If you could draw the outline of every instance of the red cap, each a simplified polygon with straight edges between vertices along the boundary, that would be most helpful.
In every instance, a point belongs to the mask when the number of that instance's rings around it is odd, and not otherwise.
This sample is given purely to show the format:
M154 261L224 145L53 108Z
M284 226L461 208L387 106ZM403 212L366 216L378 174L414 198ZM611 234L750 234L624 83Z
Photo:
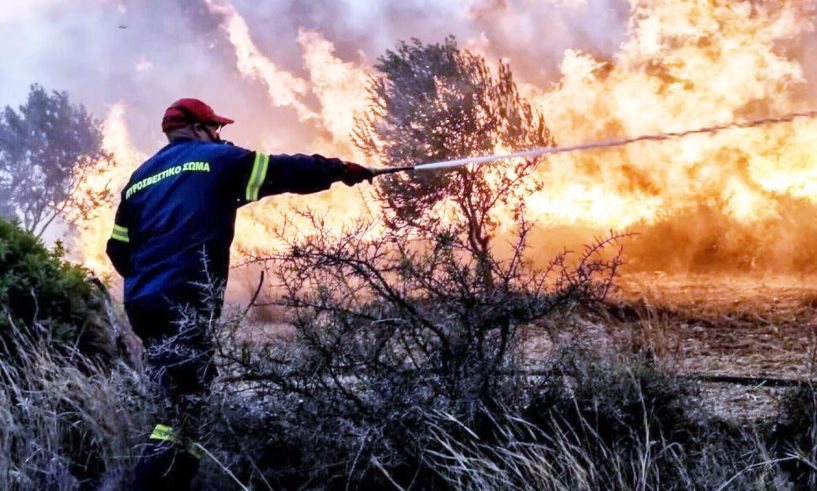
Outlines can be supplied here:
M215 114L214 110L208 105L200 100L191 98L183 98L173 103L165 112L162 122L162 128L163 132L168 132L185 126L192 123L197 123L217 125L225 125L234 123L234 120Z

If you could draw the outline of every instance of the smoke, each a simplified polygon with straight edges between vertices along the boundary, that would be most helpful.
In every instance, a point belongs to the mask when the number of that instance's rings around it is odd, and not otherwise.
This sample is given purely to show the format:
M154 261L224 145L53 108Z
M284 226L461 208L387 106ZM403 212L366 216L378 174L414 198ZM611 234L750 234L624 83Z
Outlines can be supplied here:
M350 115L329 100L338 95L332 77L342 76L346 94L364 75L351 73L356 69L367 70L374 59L399 41L415 37L428 41L438 41L453 33L467 46L476 47L491 59L510 58L521 77L534 85L556 80L562 52L570 46L607 57L625 35L627 6L624 1L594 0L584 2L509 0L504 2L423 0L369 2L360 0L320 1L182 0L159 2L132 0L6 0L0 4L0 25L5 42L4 70L0 74L0 102L12 105L23 101L30 83L36 82L53 89L68 91L74 100L84 103L95 114L103 118L112 104L122 102L128 109L126 122L136 145L147 153L163 144L158 122L165 106L183 96L199 97L239 121L226 135L241 144L280 152L302 150L318 142L332 142L323 149L339 150L338 143L344 141ZM330 74L308 59L317 56L317 49L331 56L336 73ZM320 48L310 46L322 39Z
M30 19L45 9L50 7L60 0L5 0L0 7L0 24L16 23Z
M316 116L302 101L308 89L307 82L287 71L281 69L261 52L252 39L249 32L249 28L245 20L231 4L215 0L205 0L207 7L215 14L223 16L223 27L227 34L231 43L235 49L236 61L236 66L240 73L261 81L267 88L269 96L275 107L294 107L300 121L308 121Z
M123 155L151 154L165 143L158 124L165 108L179 97L199 97L238 122L224 130L225 137L243 146L274 152L320 152L348 159L361 159L347 138L356 118L366 107L365 85L374 59L401 40L439 41L450 34L489 60L508 59L523 90L543 110L559 143L686 129L804 108L817 102L817 62L811 54L815 40L813 2L582 0L315 0L181 0L161 2L134 0L4 0L0 6L0 29L5 40L4 70L0 71L0 104L22 103L32 81L66 92L126 135L131 147L118 151ZM658 147L645 144L610 152L551 158L543 172L547 187L527 205L542 225L558 231L547 239L555 242L605 228L637 228L671 236L687 248L672 267L700 262L715 237L748 237L762 245L761 234L772 233L801 245L787 219L810 220L804 210L817 198L812 125L804 123L786 129L725 134L717 138L695 138ZM354 220L361 200L353 191L338 185L331 192L309 197L277 198L248 207L239 217L239 239L245 247L264 246L265 224L281 204L309 202L344 220ZM635 260L660 266L661 241L643 239ZM780 248L761 247L748 264L764 264L764 254L779 254ZM720 220L698 210L700 206L723 211ZM737 250L721 241L720 250ZM805 221L793 229L810 230ZM583 231L571 234L564 227Z

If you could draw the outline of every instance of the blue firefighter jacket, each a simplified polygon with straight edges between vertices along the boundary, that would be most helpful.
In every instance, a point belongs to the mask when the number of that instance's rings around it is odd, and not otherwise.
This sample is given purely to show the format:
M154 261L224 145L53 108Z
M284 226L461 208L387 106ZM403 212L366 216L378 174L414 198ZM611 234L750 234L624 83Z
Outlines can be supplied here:
M267 155L227 144L182 139L173 141L140 166L133 174L122 192L112 235L107 245L107 253L116 269L125 279L124 299L126 303L156 297L172 298L179 292L189 292L199 284L226 282L228 274L230 246L234 236L234 225L237 208L265 196L288 192L305 194L325 190L344 175L345 165L341 160L314 155Z

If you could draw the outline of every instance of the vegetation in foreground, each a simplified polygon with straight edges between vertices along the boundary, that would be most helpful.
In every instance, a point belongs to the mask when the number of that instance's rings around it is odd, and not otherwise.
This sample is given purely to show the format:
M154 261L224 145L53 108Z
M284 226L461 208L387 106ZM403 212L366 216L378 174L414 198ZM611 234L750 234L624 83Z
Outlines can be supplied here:
M698 405L694 387L645 360L568 345L552 355L547 368L534 377L515 380L503 390L520 389L519 397L468 402L469 412L463 412L464 402L418 400L415 393L401 393L378 377L354 380L361 397L379 389L375 399L383 410L379 415L323 412L338 403L343 382L319 379L331 372L318 369L313 385L272 393L279 375L250 361L251 371L232 374L244 383L222 379L212 401L204 446L213 455L206 457L199 483L200 489L241 489L236 480L251 489L391 489L747 489L814 488L817 405L813 388L792 391L778 420L744 427L709 415ZM159 410L140 374L122 363L107 369L77 369L82 354L55 354L42 344L29 344L23 363L2 362L0 483L4 489L118 489L127 478L150 421ZM435 391L441 378L415 375L412 386ZM316 361L310 349L298 352ZM252 390L247 384L265 379ZM300 344L294 338L287 348Z
M439 233L417 242L399 234L370 234L365 223L339 237L332 237L314 216L316 234L301 240L281 256L261 258L287 290L280 300L290 314L288 335L247 339L245 334L256 329L242 310L211 326L219 340L220 375L202 432L208 453L198 484L203 489L253 488L258 489L430 489L542 489L813 488L817 407L811 387L792 392L778 420L744 427L712 416L699 406L694 387L644 356L591 347L581 341L581 313L605 308L603 300L618 261L601 259L604 242L572 261L558 257L550 268L536 273L524 259L525 235L521 233L510 257L481 256L481 262L470 257L466 241ZM2 357L0 482L7 489L118 489L126 482L149 425L163 410L140 374L115 356L104 363L82 348L80 329L67 337L55 337L47 327L84 318L66 310L41 310L29 318L12 313L12 303L4 304L4 316L16 322L5 331L4 347L17 355ZM7 258L18 257L8 270L37 297L84 273L60 260L22 232L8 225L2 243ZM534 336L551 337L558 345L537 361L525 355L524 346ZM76 296L76 310L101 314L97 296ZM49 276L36 276L36 271L58 266ZM494 280L486 285L484 273L487 264Z

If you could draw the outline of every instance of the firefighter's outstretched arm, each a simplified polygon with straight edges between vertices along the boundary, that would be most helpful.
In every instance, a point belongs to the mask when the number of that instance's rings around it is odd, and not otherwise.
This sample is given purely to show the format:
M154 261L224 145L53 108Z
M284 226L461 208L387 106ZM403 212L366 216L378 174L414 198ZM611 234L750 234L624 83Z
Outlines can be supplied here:
M244 193L245 201L250 202L265 196L289 192L301 194L312 193L328 189L334 182L341 181L350 186L371 179L374 175L370 169L357 164L315 154L310 156L301 154L289 155L267 155L256 152L251 170L247 178Z
M116 213L112 234L107 243L106 252L119 275L126 276L130 275L131 271L130 256L131 258L131 246L129 234L129 222L124 197L123 195Z

